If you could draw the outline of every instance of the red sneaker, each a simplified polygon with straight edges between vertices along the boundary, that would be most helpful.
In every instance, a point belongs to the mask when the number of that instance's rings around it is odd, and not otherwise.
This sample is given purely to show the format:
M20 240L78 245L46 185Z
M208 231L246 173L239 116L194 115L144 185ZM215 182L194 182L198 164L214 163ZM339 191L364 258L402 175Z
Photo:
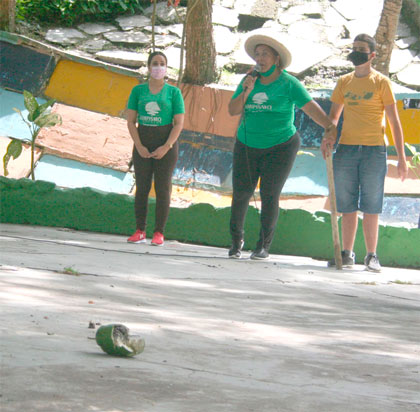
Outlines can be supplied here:
M152 239L151 244L157 246L163 246L164 244L164 238L163 234L159 232L155 232Z
M134 243L146 243L146 232L140 230L136 230L136 232L131 236L127 239L127 242Z

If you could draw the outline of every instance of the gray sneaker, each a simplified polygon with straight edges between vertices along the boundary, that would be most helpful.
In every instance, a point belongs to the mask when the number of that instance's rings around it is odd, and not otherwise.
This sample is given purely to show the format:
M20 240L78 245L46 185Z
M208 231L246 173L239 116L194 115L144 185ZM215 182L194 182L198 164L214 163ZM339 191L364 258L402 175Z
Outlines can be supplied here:
M379 262L379 260L376 254L369 253L364 259L364 263L366 268L366 270L373 272L380 272L381 270L381 266Z
M241 251L244 245L244 241L242 240L235 240L237 241L233 241L231 248L229 250L228 254L229 258L238 259L242 258L241 257Z
M346 250L341 251L342 261L342 266L346 268L351 268L355 263L355 256L354 252ZM335 267L336 265L335 259L331 259L333 260L328 261L327 266L330 267Z
M263 248L255 250L252 254L251 253L250 259L255 260L267 260L269 259L269 255L268 251L264 248Z

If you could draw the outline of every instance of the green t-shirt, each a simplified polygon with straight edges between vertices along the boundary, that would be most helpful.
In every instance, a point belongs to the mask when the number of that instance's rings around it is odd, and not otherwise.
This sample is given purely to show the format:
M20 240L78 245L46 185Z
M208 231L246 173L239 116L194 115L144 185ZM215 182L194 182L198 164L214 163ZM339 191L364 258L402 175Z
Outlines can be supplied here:
M176 87L169 84L165 83L162 89L159 93L155 94L150 93L148 82L135 86L132 90L129 98L127 107L138 112L138 123L147 126L160 126L172 124L174 115L178 114L185 113L184 101L180 90Z
M261 84L260 79L257 79L254 88L248 97L244 107L245 117L243 115L237 133L237 139L248 146L255 148L268 148L284 142L290 139L296 133L296 127L294 126L295 112L295 105L301 108L307 103L312 100L312 98L302 84L294 77L283 70L279 77L273 82L267 85ZM236 98L243 90L243 80L239 85L232 98Z

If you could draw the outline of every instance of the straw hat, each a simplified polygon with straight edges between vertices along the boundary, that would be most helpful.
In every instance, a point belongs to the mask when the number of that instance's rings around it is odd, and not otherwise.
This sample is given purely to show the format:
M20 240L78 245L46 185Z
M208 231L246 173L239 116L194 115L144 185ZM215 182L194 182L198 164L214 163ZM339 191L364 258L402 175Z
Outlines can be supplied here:
M292 58L291 54L287 48L281 43L274 38L279 37L279 33L265 29L253 31L251 35L246 39L244 46L246 51L249 56L255 60L255 50L256 46L261 44L269 46L277 52L280 57L281 65L285 68L290 65Z

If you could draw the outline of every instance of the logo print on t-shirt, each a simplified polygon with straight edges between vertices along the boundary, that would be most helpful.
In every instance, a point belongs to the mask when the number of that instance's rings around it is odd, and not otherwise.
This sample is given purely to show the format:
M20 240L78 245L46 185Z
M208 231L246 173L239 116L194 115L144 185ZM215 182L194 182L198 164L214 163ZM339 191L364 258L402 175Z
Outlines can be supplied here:
M261 93L257 93L252 97L252 101L257 104L261 104L260 105L264 103L268 100L268 97L265 92L259 92Z
M159 105L155 102L150 102L145 105L145 110L150 116L154 116L159 113L161 109L160 109Z
M347 98L351 100L368 100L372 99L373 95L373 93L371 92L364 92L364 94L363 95L359 95L353 94L349 90L344 96L344 98Z

